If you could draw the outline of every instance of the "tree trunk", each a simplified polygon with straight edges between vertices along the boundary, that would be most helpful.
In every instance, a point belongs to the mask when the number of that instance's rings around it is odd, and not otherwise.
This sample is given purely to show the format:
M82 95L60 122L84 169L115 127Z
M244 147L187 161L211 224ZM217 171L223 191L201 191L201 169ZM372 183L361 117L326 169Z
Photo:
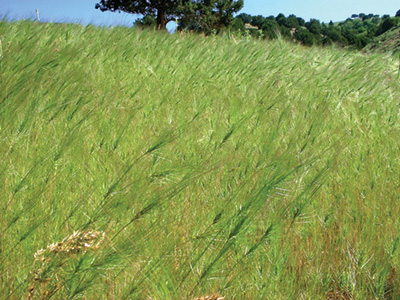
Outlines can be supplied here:
M166 14L164 10L165 9L159 8L157 11L157 29L160 30L166 30Z

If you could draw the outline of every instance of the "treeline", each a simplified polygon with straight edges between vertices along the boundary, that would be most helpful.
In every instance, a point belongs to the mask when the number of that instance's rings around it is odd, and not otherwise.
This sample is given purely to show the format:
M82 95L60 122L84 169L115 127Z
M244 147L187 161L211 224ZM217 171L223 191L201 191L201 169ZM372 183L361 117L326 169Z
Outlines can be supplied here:
M140 13L144 16L135 22L135 26L146 27L153 27L159 29L165 29L168 22L177 21L177 30L201 33L206 35L217 34L228 31L247 37L254 37L260 39L274 39L279 37L303 44L307 46L336 44L341 46L362 49L376 37L395 27L400 25L400 10L398 10L394 17L387 15L380 16L375 14L354 14L344 21L335 23L331 22L327 23L321 22L317 19L305 20L292 14L286 17L282 12L276 16L265 17L260 15L254 16L244 13L233 16L243 8L243 0L199 1L193 1L183 2L164 14L160 14L160 8L149 6L148 2L134 1L142 5L143 10L132 10L128 0L102 0L96 7L102 10L123 11L134 13Z
M326 45L337 44L344 47L349 46L359 49L363 48L375 37L384 33L394 27L400 24L400 9L393 18L388 15L381 16L372 14L354 14L349 18L342 22L333 23L332 21L327 24L316 19L311 19L307 22L303 19L294 15L285 16L283 13L275 16L264 17L260 15L254 16L243 13L236 16L230 24L230 30L242 34L264 39L274 39L279 36L283 38L289 39L307 46L318 45Z

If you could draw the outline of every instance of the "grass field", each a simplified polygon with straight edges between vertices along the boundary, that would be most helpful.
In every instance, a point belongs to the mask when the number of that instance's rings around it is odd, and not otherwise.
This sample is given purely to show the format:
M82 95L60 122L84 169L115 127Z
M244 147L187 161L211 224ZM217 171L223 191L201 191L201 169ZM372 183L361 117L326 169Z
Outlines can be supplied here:
M332 48L306 48L281 41L261 42L231 37L208 37L170 34L121 28L110 29L66 24L45 24L25 21L10 23L2 21L0 25L0 214L0 299L189 299L218 293L227 299L400 299L400 261L400 86L398 58L380 54L364 54Z

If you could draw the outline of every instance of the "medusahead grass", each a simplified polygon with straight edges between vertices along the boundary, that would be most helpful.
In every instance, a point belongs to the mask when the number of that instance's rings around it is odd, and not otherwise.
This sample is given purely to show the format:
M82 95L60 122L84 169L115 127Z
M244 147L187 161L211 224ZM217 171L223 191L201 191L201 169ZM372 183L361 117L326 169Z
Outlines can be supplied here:
M3 299L73 299L197 299L222 295L227 299L328 299L337 296L359 299L384 298L398 298L398 215L399 132L398 99L400 95L396 59L378 54L365 55L333 48L305 48L282 41L260 42L233 37L204 37L192 35L176 35L118 27L110 29L76 25L2 21L0 25L2 53L0 64L0 180L2 188L0 208L4 217L0 219L0 291ZM94 251L85 251L90 233L102 233L106 236ZM80 238L80 248L71 255L52 251ZM40 249L48 249L50 257L42 267L33 255ZM100 242L100 235L91 242Z

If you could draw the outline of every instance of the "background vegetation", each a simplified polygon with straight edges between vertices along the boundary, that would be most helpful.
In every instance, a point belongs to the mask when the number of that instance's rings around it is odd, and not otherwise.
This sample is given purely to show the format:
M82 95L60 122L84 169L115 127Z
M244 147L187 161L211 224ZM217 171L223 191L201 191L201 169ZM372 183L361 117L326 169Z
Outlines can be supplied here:
M281 13L276 16L265 17L260 15L254 16L244 13L234 16L242 9L244 4L242 0L180 1L175 0L171 1L119 0L102 0L94 6L102 11L123 11L128 13L139 14L143 16L135 21L135 27L165 30L169 22L176 21L176 31L201 33L208 36L227 32L258 39L270 39L283 38L307 46L320 45L329 46L333 44L359 50L369 45L368 49L377 49L396 52L400 49L400 36L399 32L400 26L400 10L395 13L393 18L387 14L382 16L362 13L354 14L344 21L335 23L331 21L327 24L316 19L311 19L307 22L302 18L292 14L287 17ZM383 47L375 46L375 44L380 43L383 39L385 42ZM394 31L389 34L383 35L389 31Z
M2 21L0 25L0 187L0 287L2 299L193 299L198 296L219 293L229 299L334 299L339 296L357 299L395 299L399 297L400 185L399 105L400 93L398 63L393 57L376 54L367 55L330 48L305 48L278 38L273 41L257 41L239 36L211 37L117 28L111 29L62 24L44 24L25 21L13 23Z
M260 15L254 16L242 13L233 18L233 14L241 9L243 2L225 4L218 11L216 1L206 4L201 1L185 6L181 6L170 21L178 21L176 29L180 32L193 32L212 35L229 33L249 38L274 40L278 38L308 46L328 46L335 45L343 48L371 50L376 50L397 53L400 48L400 9L392 18L389 14L382 16L362 13L353 15L344 21L335 23L331 21L327 24L316 19L305 20L292 14L287 17L282 13L275 16L264 17ZM143 18L137 19L134 26L142 28L159 28L158 22L155 14L146 14Z
M333 23L332 21L327 24L316 19L310 19L307 23L304 19L291 15L285 17L282 13L275 17L271 16L266 18L262 16L253 16L243 13L238 15L231 24L232 29L242 32L248 31L253 37L261 38L274 39L281 36L289 40L295 41L307 46L318 45L329 45L336 44L343 47L348 46L357 49L362 49L377 37L394 28L400 24L400 9L393 18L388 15L381 16L372 14L354 14L349 18L342 22Z

